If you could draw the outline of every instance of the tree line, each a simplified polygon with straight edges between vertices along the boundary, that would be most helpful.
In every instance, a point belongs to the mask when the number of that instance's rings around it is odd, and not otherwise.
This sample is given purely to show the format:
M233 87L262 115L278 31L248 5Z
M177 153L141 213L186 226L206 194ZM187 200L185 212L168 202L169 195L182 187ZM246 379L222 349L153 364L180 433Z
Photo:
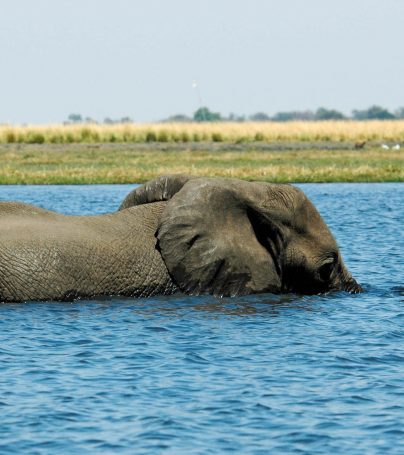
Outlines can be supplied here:
M342 113L334 109L328 109L321 107L314 111L310 110L300 111L289 111L279 112L272 116L262 112L258 112L247 117L231 114L227 117L222 117L220 113L212 112L206 107L199 108L194 114L192 118L180 115L174 116L167 119L167 121L194 121L198 122L209 121L281 121L285 121L302 120L306 121L335 120L344 120L348 119L357 120L370 120L374 119L383 120L404 119L404 107L399 108L393 113L387 109L380 106L375 105L363 110L353 110L351 116L346 116Z
M179 114L174 115L160 121L163 122L211 122L228 121L232 122L255 121L272 121L283 122L300 120L305 121L338 120L385 120L404 119L404 107L399 108L392 113L387 109L377 105L373 105L367 109L361 110L353 110L351 116L347 116L340 112L334 109L328 109L321 107L316 110L292 111L277 112L274 116L270 116L262 111L248 116L231 113L227 116L223 116L218 112L213 112L207 107L201 107L195 111L192 117L187 115ZM89 117L84 117L80 114L70 114L64 124L97 123L101 123ZM102 123L109 125L127 123L133 123L133 120L127 116L116 119L105 118Z

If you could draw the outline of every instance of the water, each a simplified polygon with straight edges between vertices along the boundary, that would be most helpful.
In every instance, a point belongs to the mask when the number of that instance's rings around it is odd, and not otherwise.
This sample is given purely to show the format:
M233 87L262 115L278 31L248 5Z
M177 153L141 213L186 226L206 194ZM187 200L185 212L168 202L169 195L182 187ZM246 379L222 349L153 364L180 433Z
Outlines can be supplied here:
M356 296L343 293L308 297L263 295L221 300L211 297L170 296L138 300L112 299L66 303L0 304L0 454L91 454L95 453L194 454L240 453L245 454L291 453L296 454L403 454L404 377L403 330L404 319L402 274L403 258L402 220L404 188L402 184L312 184L300 186L316 205L336 236L348 266L367 292ZM99 213L115 210L132 186L0 186L0 199L21 200L66 213Z

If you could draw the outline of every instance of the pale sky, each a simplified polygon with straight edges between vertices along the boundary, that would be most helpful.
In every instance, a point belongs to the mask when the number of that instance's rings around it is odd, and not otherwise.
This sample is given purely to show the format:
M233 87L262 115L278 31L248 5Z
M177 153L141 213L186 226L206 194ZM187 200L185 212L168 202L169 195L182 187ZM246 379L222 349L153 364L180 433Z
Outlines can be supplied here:
M319 107L334 108L348 114L355 108L364 109L376 103L392 110L404 105L404 0L72 0L0 0L0 123L60 123L72 112L99 119L129 116L138 122L156 121L178 113L190 115L199 107L198 95L191 81L197 80L203 104L227 116L230 112L249 115L260 111L272 115L278 111L314 109Z

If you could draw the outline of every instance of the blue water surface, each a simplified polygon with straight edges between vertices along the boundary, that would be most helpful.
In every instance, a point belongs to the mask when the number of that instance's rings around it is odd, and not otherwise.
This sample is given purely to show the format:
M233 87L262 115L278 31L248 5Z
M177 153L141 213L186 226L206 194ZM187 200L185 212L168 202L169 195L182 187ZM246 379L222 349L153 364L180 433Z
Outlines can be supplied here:
M403 454L404 448L403 275L403 214L404 184L308 184L300 186L316 205L336 237L348 267L365 289L364 294L352 295L343 292L319 296L259 295L236 298L190 297L182 295L144 299L111 299L65 303L37 302L0 305L0 454L21 454L213 454L226 453L249 454ZM21 200L69 214L92 214L114 211L133 185L96 185L88 186L0 186L0 200Z

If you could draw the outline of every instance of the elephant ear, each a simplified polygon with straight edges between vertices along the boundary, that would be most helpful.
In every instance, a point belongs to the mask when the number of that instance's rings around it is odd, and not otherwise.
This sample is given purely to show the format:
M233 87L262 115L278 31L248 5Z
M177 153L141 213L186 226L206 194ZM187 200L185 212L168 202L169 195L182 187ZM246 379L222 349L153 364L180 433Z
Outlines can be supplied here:
M121 204L118 210L122 210L133 206L151 203L161 201L168 201L173 195L179 191L186 182L195 177L183 174L170 174L172 175L163 176L148 182L130 192Z
M261 213L256 203L268 199L268 193L264 185L233 180L199 178L188 182L170 200L161 216L157 233L158 246L170 274L175 283L184 292L192 294L237 295L262 292L280 292L281 281L275 249L277 244L276 230L267 217Z

